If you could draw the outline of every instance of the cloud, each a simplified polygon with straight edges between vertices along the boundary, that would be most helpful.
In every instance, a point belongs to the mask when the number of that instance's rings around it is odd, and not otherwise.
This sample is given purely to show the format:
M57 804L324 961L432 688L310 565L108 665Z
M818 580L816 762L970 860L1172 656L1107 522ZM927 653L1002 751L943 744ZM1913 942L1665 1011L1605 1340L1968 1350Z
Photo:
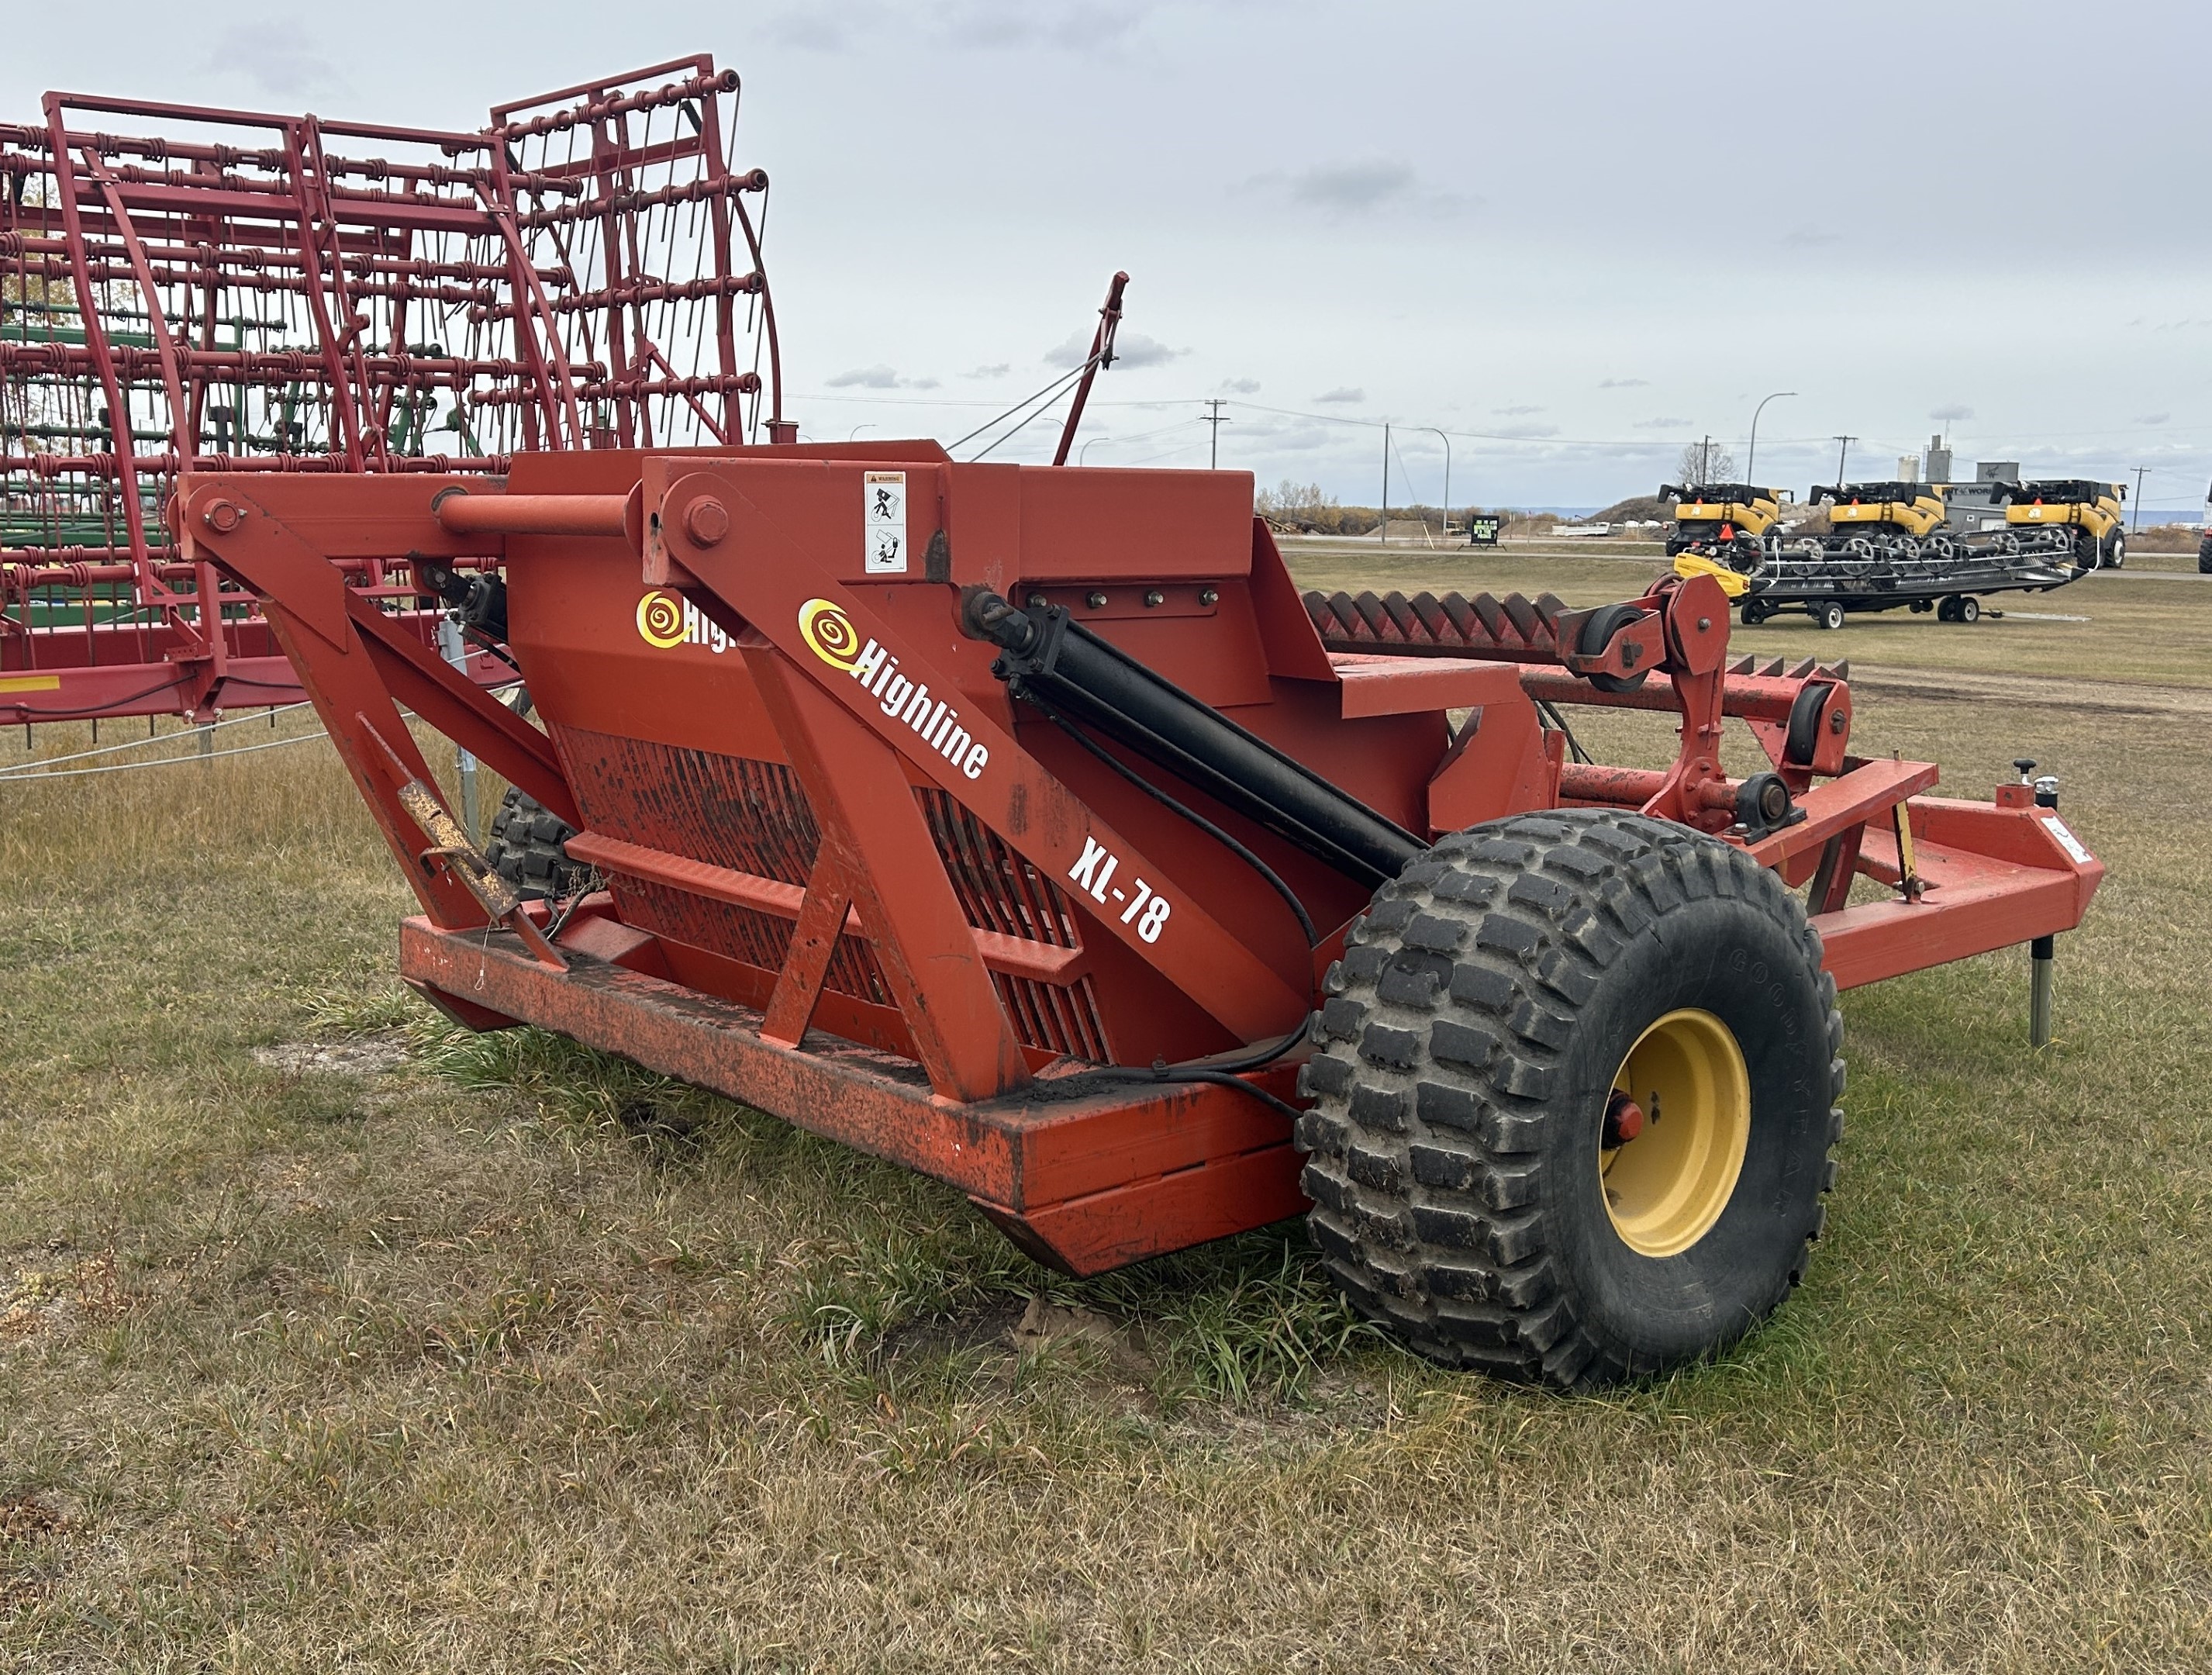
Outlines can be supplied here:
M1011 363L1003 362L977 366L963 375L970 379L996 379L1005 377L1011 370Z
M1262 387L1260 381L1249 378L1236 378L1223 381L1218 387L1223 391L1235 394L1251 394L1258 393Z
M1149 4L1094 5L1086 0L959 0L941 8L934 30L956 44L967 46L1011 47L1040 44L1073 50L1091 49L1125 39L1142 25L1152 9Z
M1127 369L1164 364L1190 353L1188 349L1170 347L1142 333L1122 331L1116 333L1115 347L1115 365ZM1079 338L1074 358L1079 359L1088 353L1088 338Z
M1597 387L1601 389L1632 388L1649 387L1649 381L1639 378L1607 378L1601 381Z
M777 45L823 52L837 52L847 47L848 25L862 20L854 15L866 9L856 6L842 15L825 8L786 11L768 18L760 27L768 40Z
M1975 417L1975 410L1963 404L1951 403L1930 410L1928 417L1941 423L1970 420Z
M882 390L898 388L929 389L938 387L939 381L933 378L905 378L888 365L878 363L868 367L849 369L830 376L825 381L829 387L837 388L855 387Z
M1266 432L1266 448L1271 452L1310 452L1334 447L1341 441L1340 435L1322 426L1310 423L1295 425L1280 432Z
M1364 403L1367 399L1364 388L1353 387L1340 387L1316 395L1312 399L1317 403L1327 404L1356 405Z
M1481 204L1482 199L1425 187L1415 168L1402 160L1376 157L1318 166L1293 174L1274 171L1248 178L1237 190L1264 194L1328 214L1351 216L1398 210L1438 212Z
M1634 422L1632 428L1656 429L1671 429L1688 428L1694 422L1686 418L1672 417L1656 417Z
M1187 349L1173 348L1139 332L1123 330L1117 332L1115 344L1114 367L1132 369L1168 363L1191 352ZM1091 355L1092 331L1079 330L1045 355L1046 364L1068 368L1079 366Z
M1289 184L1291 197L1328 209L1348 211L1364 211L1377 208L1395 198L1402 198L1413 191L1418 179L1413 168L1405 161L1377 159L1312 169L1293 177Z
M1841 241L1841 234L1807 224L1800 224L1784 234L1779 242L1786 247L1813 248L1831 246Z
M1559 434L1558 427L1550 425L1521 424L1504 426L1487 434L1496 436L1516 440L1537 440L1555 436Z
M837 6L797 7L780 12L762 24L763 34L775 45L828 53L845 53L890 43L904 46L918 34L937 45L972 50L1042 46L1078 52L1091 51L1121 41L1142 27L1155 7L1139 3L1103 8L1083 0L951 0L933 5L891 7L870 0L844 0Z
M214 39L201 69L240 74L263 93L285 99L346 84L337 65L297 25L274 21L231 26Z
M1498 415L1508 417L1522 417L1546 411L1540 405L1518 405L1495 408L1492 411Z
M2148 426L2159 426L2166 424L2171 420L2172 415L2168 412L2162 411L2139 417L2134 421L2138 424Z

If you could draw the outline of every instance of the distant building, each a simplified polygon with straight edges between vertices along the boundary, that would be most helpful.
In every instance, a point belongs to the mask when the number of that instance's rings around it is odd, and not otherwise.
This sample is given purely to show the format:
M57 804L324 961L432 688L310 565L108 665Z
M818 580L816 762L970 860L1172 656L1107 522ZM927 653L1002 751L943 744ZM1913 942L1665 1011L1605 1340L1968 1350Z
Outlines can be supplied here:
M1992 500L1991 489L1996 484L2020 481L2019 461L1978 461L1972 483L1951 484L1943 493L1947 507L1947 520L1953 528L1962 533L2003 526L2004 509Z
M1923 479L1931 484L1948 484L1951 479L1953 454L1940 435L1931 436L1926 451Z

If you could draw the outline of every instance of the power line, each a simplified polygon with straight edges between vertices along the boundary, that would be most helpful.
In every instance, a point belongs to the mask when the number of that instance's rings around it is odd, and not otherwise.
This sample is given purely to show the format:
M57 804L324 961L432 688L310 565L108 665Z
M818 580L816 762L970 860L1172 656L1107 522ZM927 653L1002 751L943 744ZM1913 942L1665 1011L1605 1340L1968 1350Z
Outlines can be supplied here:
M1533 447L1586 447L1662 452L1678 444L1649 438L1609 438L1481 432L1424 425L1424 429L1463 440ZM792 393L790 399L832 403L903 405L921 408L981 408L997 405L987 398L867 396L827 393ZM1975 432L1978 445L2049 442L2146 435L2146 426L2065 431ZM1379 429L1383 421L1289 409L1240 399L1227 399L1224 403L1258 412L1333 424ZM1093 398L1091 406L1166 410L1192 400L1207 405L1212 399L1194 397L1105 399ZM1837 439L1832 436L1788 436L1770 439L1774 445L1799 446ZM2184 438L2175 439L2176 450L2191 454L2200 450ZM1900 438L1886 445L1903 449L1911 445ZM1853 442L1867 439L1855 434Z

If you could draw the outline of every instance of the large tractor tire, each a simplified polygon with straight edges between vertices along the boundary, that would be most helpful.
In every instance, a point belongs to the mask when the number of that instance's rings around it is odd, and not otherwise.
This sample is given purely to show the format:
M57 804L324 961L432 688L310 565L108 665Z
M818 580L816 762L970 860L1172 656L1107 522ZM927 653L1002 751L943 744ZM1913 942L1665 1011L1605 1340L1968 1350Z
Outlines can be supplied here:
M568 857L563 845L576 830L517 788L510 785L493 817L485 856L498 873L526 899L566 899L586 880L591 868Z
M1380 890L1330 971L1300 1090L1315 1102L1297 1124L1313 1236L1330 1273L1357 1307L1434 1361L1565 1390L1655 1374L1722 1350L1768 1317L1801 1276L1821 1226L1841 1125L1841 1020L1817 935L1779 879L1732 847L1670 822L1608 811L1564 810L1496 821L1446 838Z
M2116 527L2105 537L2100 546L2100 560L2101 567L2114 570L2124 569L2126 557L2126 539L2124 532Z

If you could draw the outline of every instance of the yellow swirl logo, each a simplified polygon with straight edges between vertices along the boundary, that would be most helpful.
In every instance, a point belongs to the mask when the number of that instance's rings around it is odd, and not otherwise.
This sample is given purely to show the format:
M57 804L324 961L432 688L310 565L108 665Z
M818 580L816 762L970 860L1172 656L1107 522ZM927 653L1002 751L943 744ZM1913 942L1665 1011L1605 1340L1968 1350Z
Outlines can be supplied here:
M657 590L645 594L637 604L636 622L639 633L647 643L659 649L671 649L684 641L687 631L686 615L683 601L673 594Z
M858 636L850 620L835 603L817 597L805 602L800 608L797 620L800 635L815 654L831 667L850 673L857 661L860 649Z

